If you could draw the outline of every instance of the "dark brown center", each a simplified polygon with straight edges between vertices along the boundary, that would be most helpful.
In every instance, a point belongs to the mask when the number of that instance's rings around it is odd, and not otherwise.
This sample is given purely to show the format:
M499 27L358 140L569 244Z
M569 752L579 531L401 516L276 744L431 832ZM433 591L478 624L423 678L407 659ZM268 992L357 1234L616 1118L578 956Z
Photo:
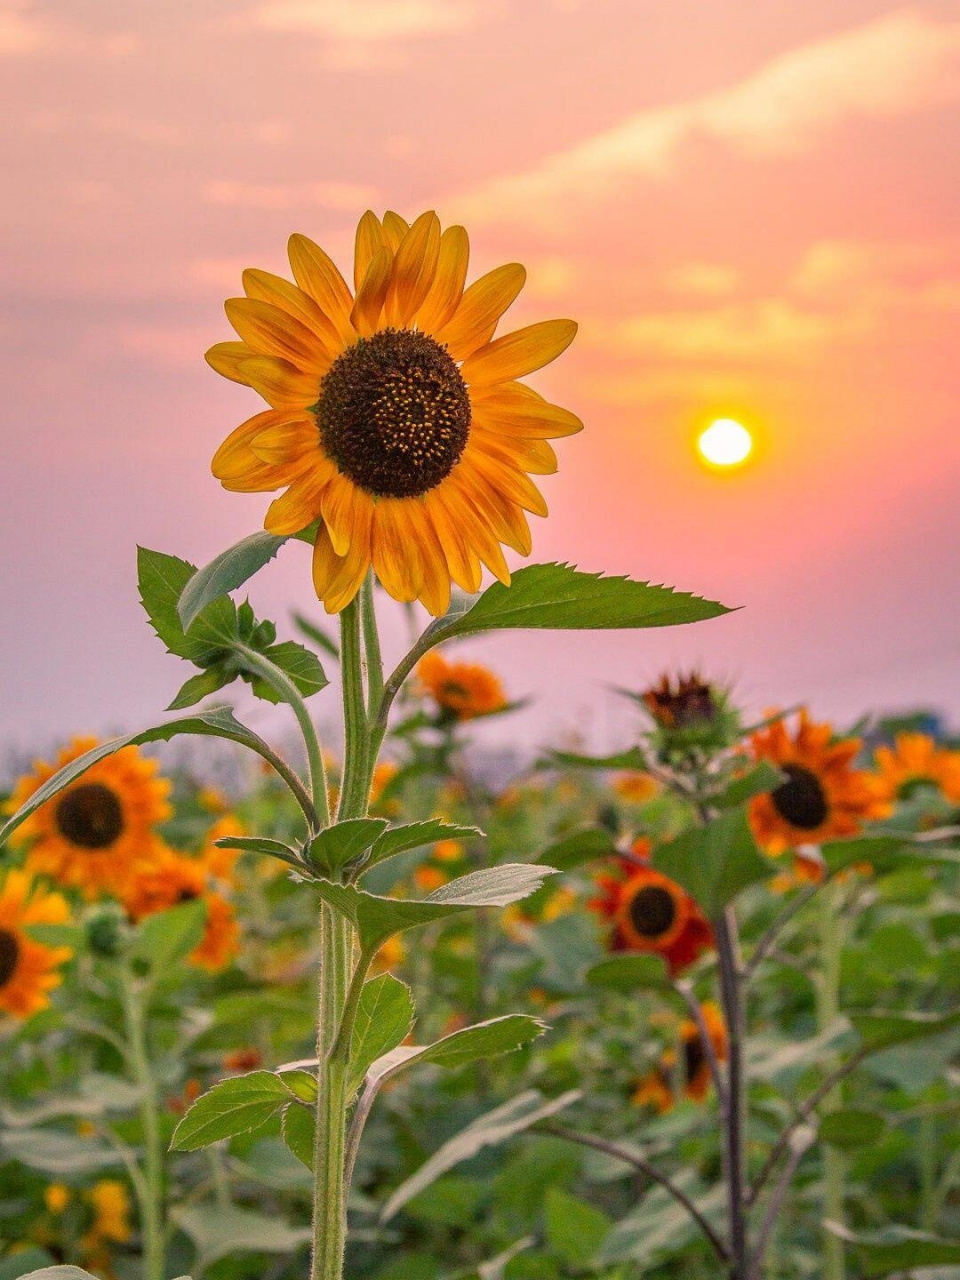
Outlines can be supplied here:
M324 448L343 473L367 492L382 497L415 497L426 493L450 474L466 447L471 421L471 407L465 381L445 348L423 333L388 328L360 340L340 355L322 380L316 416Z
M105 848L113 844L122 833L124 824L121 804L112 790L100 783L86 783L65 793L56 805L55 822L62 836L75 846L92 850Z
M826 796L822 785L816 774L802 766L789 764L780 767L789 779L771 793L771 799L777 811L786 822L800 830L811 831L819 827L826 820L829 810Z
M16 935L7 929L0 928L0 990L8 983L15 973L19 957L20 947Z
M664 887L654 885L643 887L637 891L630 902L629 913L630 921L639 936L646 938L655 939L668 932L674 923L676 916L676 907L673 897Z
M694 1081L705 1062L706 1058L702 1042L698 1034L684 1040L684 1066L687 1084Z

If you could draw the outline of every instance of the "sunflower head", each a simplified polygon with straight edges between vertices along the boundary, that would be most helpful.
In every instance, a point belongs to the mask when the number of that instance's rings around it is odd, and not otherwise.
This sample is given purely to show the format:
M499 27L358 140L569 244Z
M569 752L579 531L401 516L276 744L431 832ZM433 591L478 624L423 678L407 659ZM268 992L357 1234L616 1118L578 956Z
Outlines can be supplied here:
M68 904L63 897L34 884L27 870L9 870L0 884L0 1012L24 1019L49 1006L49 993L62 982L62 967L72 954L70 948L45 945L30 935L30 925L64 924L69 916Z
M352 600L371 565L384 588L399 601L419 599L434 615L446 611L452 581L471 593L479 588L483 565L506 584L510 580L501 545L529 555L530 535L525 513L546 515L545 503L528 476L556 470L556 457L547 441L582 429L579 420L517 381L561 355L577 331L572 320L547 321L495 338L498 322L524 286L525 272L517 263L499 267L465 287L470 247L463 227L442 228L435 213L424 213L411 225L390 211L381 219L368 211L357 228L352 290L325 251L301 234L290 238L289 254L294 283L261 270L243 272L244 297L227 301L226 313L239 338L213 347L206 357L216 371L257 391L271 407L238 427L213 457L213 473L229 489L248 492L286 490L267 510L265 528L281 536L316 526L313 583L328 612L338 612Z
M142 868L131 882L123 902L132 920L139 921L148 916L187 902L202 900L207 911L203 938L188 958L194 966L214 972L226 966L239 950L239 930L233 907L223 894L214 889L210 869L204 859L191 857L157 844L150 863Z
M835 738L830 724L812 722L804 709L792 735L781 718L752 737L753 757L772 761L786 777L774 791L756 797L751 801L750 816L756 840L773 855L788 849L858 834L865 820L887 816L890 807L878 778L853 764L861 745L858 738Z
M931 736L921 733L901 733L896 735L893 745L882 745L875 750L874 759L878 777L891 801L910 799L923 788L931 788L938 791L951 803L960 804L960 751L940 747Z
M683 1069L683 1090L686 1097L700 1102L706 1097L711 1081L709 1061L697 1023L691 1018L681 1024L680 1033ZM701 1010L716 1060L722 1062L726 1060L728 1051L728 1039L725 1021L719 1007L710 1000L701 1005Z
M738 739L740 731L739 719L725 692L706 682L695 671L675 678L665 673L657 683L641 695L641 701L654 722L654 745L660 758L670 761L694 752L717 752L731 745Z
M631 1100L635 1106L650 1109L659 1115L668 1114L676 1106L669 1073L661 1065L653 1068L646 1075L636 1082Z
M507 700L498 677L483 665L458 662L450 663L434 649L422 659L417 668L417 674L423 687L436 703L441 722L461 722L493 714L506 708Z

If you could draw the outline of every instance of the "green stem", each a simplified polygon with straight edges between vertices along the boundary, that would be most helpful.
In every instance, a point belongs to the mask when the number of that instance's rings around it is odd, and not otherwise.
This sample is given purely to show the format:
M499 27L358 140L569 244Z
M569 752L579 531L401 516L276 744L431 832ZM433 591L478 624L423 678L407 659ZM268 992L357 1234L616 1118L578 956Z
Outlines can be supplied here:
M310 787L313 804L322 826L328 825L330 819L326 774L320 741L305 700L292 680L278 667L263 655L248 646L238 642L233 645L236 652L250 670L260 676L292 709L299 725L306 749L310 781Z
M340 799L337 817L340 821L366 815L370 787L376 755L372 745L365 702L359 604L355 599L341 612L341 667L343 690L344 743L344 764Z
M144 1244L144 1280L166 1280L164 1158L159 1119L158 1094L147 1051L144 1022L145 1008L144 990L127 968L121 972L120 986L128 1045L128 1058L134 1079L140 1090L139 1112L144 1144L143 1181L135 1184L139 1200Z
M821 1032L835 1022L839 1014L840 968L843 943L843 923L840 910L839 887L831 883L823 890L820 900L820 929L821 969L817 995L818 1026ZM845 1194L845 1160L841 1151L825 1144L821 1152L823 1175L822 1201L824 1219L843 1223ZM843 1242L829 1232L823 1231L824 1265L823 1280L845 1280L846 1271ZM836 1110L842 1101L839 1086L823 1099L821 1115Z
M744 1067L745 1029L741 962L739 952L737 924L732 907L728 906L722 915L714 921L719 973L721 1002L728 1033L728 1050L726 1104L723 1109L723 1162L727 1193L727 1207L730 1236L731 1267L730 1273L733 1280L747 1280L749 1247L746 1196L745 1136L745 1106L746 1080Z
M368 687L367 709L371 718L375 715L382 699L384 685L383 666L373 593L373 575L371 570L367 576L361 589L360 603L363 637L367 665Z

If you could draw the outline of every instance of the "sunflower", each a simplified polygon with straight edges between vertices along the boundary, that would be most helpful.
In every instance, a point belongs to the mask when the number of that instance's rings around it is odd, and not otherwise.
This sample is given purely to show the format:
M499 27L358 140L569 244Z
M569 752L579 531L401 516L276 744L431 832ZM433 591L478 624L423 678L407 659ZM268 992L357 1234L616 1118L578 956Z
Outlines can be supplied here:
M199 857L208 873L212 878L229 884L232 880L240 851L236 849L218 847L215 842L220 839L244 836L246 832L242 823L231 814L218 819L208 831Z
M651 867L623 860L619 876L603 874L595 879L602 893L589 904L591 909L613 921L610 948L616 951L631 951L662 955L673 977L683 971L713 945L712 929L695 902L680 885ZM649 860L650 846L648 841L641 839L634 843L633 854L644 861Z
M704 1101L711 1083L711 1071L701 1035L695 1020L690 1017L681 1024L680 1033L683 1067L683 1093L693 1101ZM701 1004L701 1012L717 1062L726 1062L728 1050L728 1039L726 1025L719 1007L712 1000Z
M890 810L877 777L852 765L861 745L859 738L835 739L830 724L812 722L804 709L793 737L781 718L751 738L755 759L772 761L787 777L775 791L754 797L749 812L756 840L773 855L790 848L858 834L865 820L884 817Z
M658 794L660 784L648 773L640 771L633 771L621 774L613 780L613 788L620 797L628 802L640 804L644 803Z
M495 674L482 665L459 662L449 663L437 651L432 651L421 660L417 668L417 674L423 686L437 704L442 718L458 721L467 721L478 717L492 714L506 707L507 701L501 683Z
M357 228L354 270L355 296L326 252L301 234L290 237L289 258L295 282L252 268L242 273L246 297L227 300L225 311L240 340L216 344L206 356L217 373L255 389L271 406L239 426L216 452L211 469L226 489L244 492L287 490L268 509L264 527L278 535L295 535L317 522L313 568L314 587L329 613L339 612L354 598L370 566L388 593L402 602L418 599L436 616L447 610L451 580L470 593L479 589L482 563L506 585L511 580L500 544L528 556L532 545L525 512L546 516L546 505L528 474L554 473L557 458L547 441L582 430L581 421L517 381L560 356L578 328L571 320L543 321L494 340L498 322L523 288L526 272L518 263L501 266L464 289L469 253L467 233L457 225L442 231L436 213L426 212L409 225L395 213L364 213Z
M686 729L712 723L720 713L716 692L694 671L687 676L678 675L675 681L669 674L664 674L656 685L642 694L642 701L653 719L661 728Z
M93 765L85 774L32 814L12 837L15 842L32 841L26 865L33 871L51 876L62 885L79 888L87 899L122 893L137 863L149 854L153 828L171 815L167 800L172 783L157 776L158 762L144 758L133 745ZM78 738L60 753L54 766L37 761L33 773L18 780L7 809L15 812L58 770L97 745L94 738Z
M929 786L938 789L950 803L960 804L960 751L941 748L930 736L919 733L903 733L897 735L893 746L883 745L875 750L874 759L881 783L890 799L907 799L918 787Z
M657 1066L637 1082L631 1100L635 1106L650 1108L660 1115L668 1114L675 1106L670 1077L662 1066Z
M29 925L62 925L70 917L67 902L61 895L34 885L28 871L10 869L0 887L0 1011L21 1018L28 1017L49 1005L49 992L62 982L60 968L72 955L71 948L46 945L30 936Z
M221 970L239 951L239 929L232 905L222 894L212 889L209 868L203 860L186 856L164 846L158 846L149 866L142 868L131 883L123 902L132 920L139 921L148 916L186 902L202 899L206 906L206 920L203 938L188 958L191 963L210 972Z

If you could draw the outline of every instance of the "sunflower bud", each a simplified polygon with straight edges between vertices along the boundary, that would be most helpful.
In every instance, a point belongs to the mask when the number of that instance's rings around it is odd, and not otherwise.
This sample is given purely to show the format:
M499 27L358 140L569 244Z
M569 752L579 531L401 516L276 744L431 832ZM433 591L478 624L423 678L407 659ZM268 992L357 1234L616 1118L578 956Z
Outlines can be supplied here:
M87 945L91 953L99 957L108 959L117 957L126 945L130 932L130 927L127 915L119 903L103 902L85 920L85 932Z
M643 693L640 700L654 721L654 734L659 757L670 760L697 751L712 753L733 745L740 735L739 719L735 710L730 707L726 693L701 679L697 671L686 675L678 675L675 680L668 674L664 674L658 683Z

